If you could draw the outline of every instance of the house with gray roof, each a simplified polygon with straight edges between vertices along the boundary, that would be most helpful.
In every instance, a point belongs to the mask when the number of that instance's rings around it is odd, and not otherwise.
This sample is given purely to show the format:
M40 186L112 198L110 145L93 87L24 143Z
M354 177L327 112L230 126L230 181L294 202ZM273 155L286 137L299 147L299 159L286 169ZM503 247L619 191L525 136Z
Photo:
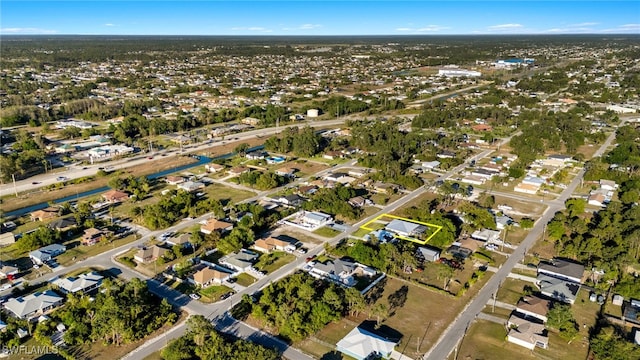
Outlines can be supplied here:
M60 291L66 294L82 292L83 293L88 293L98 288L102 284L103 276L95 272L89 272L76 277L59 278L51 283L57 286Z
M386 225L385 230L397 234L397 235L409 237L410 236L418 236L422 234L427 230L426 226L416 223L402 220L398 219L394 219Z
M585 268L583 264L576 263L561 259L554 259L550 262L541 262L538 267L538 274L543 274L576 283L581 283Z
M243 249L237 253L233 253L224 257L220 259L220 264L224 265L231 268L235 271L241 272L245 272L252 268L254 263L258 260L259 254Z
M350 357L360 360L378 358L389 359L397 343L378 335L365 330L357 326L336 344L336 349Z
M309 272L309 274L317 278L323 278L328 279L349 287L354 286L356 282L353 276L354 272L357 268L356 264L339 259L331 259L333 260L328 260L323 263L315 262Z
M547 275L539 273L537 277L536 284L540 290L541 293L546 296L566 303L573 304L575 301L580 288L580 284L568 281Z
M4 308L15 315L17 318L31 320L50 312L62 304L64 299L52 290L46 290L48 291L34 293L24 297L11 298L4 304Z
M30 258L34 264L41 265L51 260L55 257L65 252L67 248L63 245L57 244L52 244L30 252L29 255Z

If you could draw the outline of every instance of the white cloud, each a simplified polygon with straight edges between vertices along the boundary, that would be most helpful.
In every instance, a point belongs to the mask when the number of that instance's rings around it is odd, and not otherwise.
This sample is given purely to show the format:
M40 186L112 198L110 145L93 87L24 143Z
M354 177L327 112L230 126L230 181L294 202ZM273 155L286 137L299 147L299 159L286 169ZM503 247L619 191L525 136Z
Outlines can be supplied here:
M395 31L402 32L421 33L438 32L444 30L450 29L450 27L448 27L437 25L426 25L426 26L419 28L402 27L394 29L397 30Z
M43 29L39 28L0 28L0 34L55 34L58 32L55 30Z
M588 27L597 25L600 23L594 22L582 22L584 23L579 23L575 24L567 25L567 27Z
M523 25L516 23L509 23L505 24L502 24L490 26L489 25L488 30L495 31L510 30L523 28Z
M259 32L268 33L272 32L272 30L267 28L254 26L255 27L232 27L231 30L234 31L242 31Z
M304 24L300 26L299 29L304 30L313 29L318 28L323 26L319 24Z
M117 26L115 24L111 23L105 23L104 26L111 27Z
M635 24L631 23L633 24L626 24L620 25L615 28L605 29L600 32L609 33L640 33L640 24Z

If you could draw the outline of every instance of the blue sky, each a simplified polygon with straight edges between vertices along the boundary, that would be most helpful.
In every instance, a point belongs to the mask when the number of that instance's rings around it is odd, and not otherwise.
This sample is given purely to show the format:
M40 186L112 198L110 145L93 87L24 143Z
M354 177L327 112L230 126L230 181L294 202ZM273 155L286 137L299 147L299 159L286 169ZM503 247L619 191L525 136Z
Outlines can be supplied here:
M55 1L1 0L0 5L0 34L171 35L391 35L414 34L556 34L579 33L627 33L640 34L640 1L525 1L521 0L483 1L290 1L117 1Z

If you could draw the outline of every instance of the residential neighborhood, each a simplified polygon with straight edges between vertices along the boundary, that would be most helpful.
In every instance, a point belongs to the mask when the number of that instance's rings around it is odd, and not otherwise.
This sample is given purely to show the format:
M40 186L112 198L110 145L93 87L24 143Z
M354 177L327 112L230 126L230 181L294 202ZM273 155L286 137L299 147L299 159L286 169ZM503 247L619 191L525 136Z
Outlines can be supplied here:
M336 44L262 39L238 44L210 38L157 39L166 49L128 37L114 46L114 57L99 55L102 40L81 45L61 39L58 46L78 59L50 60L51 43L36 39L36 48L19 39L7 46L0 85L3 183L0 246L0 334L2 357L18 346L55 346L65 358L177 359L219 355L225 346L240 354L264 354L264 359L605 359L639 355L640 309L640 207L640 120L637 43L626 38L613 47L608 39L593 35L586 44L577 39L528 39L533 46L515 40L476 42L467 37L454 44L445 38L387 39L334 39Z

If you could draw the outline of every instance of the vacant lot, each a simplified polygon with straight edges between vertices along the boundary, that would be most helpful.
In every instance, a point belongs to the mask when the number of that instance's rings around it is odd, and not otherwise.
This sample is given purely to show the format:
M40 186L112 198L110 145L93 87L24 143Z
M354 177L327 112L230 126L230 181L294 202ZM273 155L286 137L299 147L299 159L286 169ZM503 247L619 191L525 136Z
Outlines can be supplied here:
M406 300L403 305L392 310L390 315L382 324L402 333L402 339L397 348L408 356L415 359L426 352L429 348L433 346L441 334L463 308L484 284L488 278L488 273L460 298L445 295L394 279L388 279L383 293L379 301L390 307L388 297L392 294L398 294L404 291L406 285Z

